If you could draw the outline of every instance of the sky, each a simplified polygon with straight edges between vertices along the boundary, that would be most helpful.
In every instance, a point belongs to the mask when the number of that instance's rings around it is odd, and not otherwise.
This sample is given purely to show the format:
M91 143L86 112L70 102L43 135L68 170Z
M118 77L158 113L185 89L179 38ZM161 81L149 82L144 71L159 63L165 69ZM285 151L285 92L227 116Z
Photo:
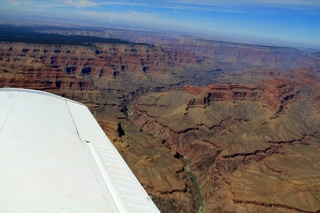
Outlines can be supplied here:
M227 40L254 42L265 44L275 44L287 46L293 46L315 48L320 49L320 0L109 0L0 0L0 20L15 17L15 19L32 20L38 19L46 24L52 25L64 23L70 23L78 25L108 27L127 27L158 31L176 32L180 33L205 36L207 38L217 38Z

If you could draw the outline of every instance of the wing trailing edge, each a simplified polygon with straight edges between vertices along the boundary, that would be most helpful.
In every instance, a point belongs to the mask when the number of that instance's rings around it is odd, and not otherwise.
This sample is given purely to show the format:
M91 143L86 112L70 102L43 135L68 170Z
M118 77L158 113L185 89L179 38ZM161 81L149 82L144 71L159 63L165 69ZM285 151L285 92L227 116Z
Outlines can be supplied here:
M48 93L32 90L6 88L0 90L0 178L1 183L0 198L0 212L139 212L144 213L160 212L101 128L87 107L83 104Z

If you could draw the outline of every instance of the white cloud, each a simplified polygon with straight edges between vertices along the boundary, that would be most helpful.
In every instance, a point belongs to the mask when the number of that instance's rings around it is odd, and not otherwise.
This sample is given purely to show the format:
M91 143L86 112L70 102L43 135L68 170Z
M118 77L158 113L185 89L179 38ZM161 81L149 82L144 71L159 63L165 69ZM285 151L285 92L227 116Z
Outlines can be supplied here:
M320 6L320 1L318 0L223 0L225 1L217 0L170 0L167 2L176 3L186 4L215 5L230 5L228 6L235 5L249 4L258 5L273 5L292 6L296 5L313 6Z
M67 3L66 4L70 6L83 8L88 7L93 7L99 5L93 1L89 0L66 0L68 1L63 1Z
M70 18L74 16L80 17L77 21L83 21L83 25L87 20L96 20L102 25L108 26L111 22L117 26L125 25L135 27L147 29L160 30L168 30L184 32L195 32L209 26L213 27L219 24L212 22L208 23L199 23L195 21L186 20L180 19L173 19L167 18L160 14L147 13L141 12L132 11L126 12L102 12L83 10L75 11L71 14L69 14Z
M215 11L228 12L228 10L231 12L235 11L236 12L247 13L245 12L255 13L255 11L250 10L250 6L251 8L258 7L265 8L286 9L299 11L303 11L310 14L317 15L319 14L320 6L320 0L167 0L167 6L176 8L177 6L183 8L192 9L200 11ZM261 11L256 11L259 13Z

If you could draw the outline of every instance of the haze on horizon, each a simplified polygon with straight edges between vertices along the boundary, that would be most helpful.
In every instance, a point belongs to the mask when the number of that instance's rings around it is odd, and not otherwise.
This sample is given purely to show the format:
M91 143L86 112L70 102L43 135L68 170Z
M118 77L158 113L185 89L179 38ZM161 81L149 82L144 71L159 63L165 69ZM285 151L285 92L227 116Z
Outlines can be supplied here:
M264 44L272 44L313 48L320 48L320 1L316 0L227 0L223 1L215 0L115 0L111 1L101 0L50 0L46 1L34 0L2 0L0 4L0 21L30 21L30 23L40 22L47 25L61 25L65 24L83 26L116 27L136 28L140 29L181 33L205 36L209 38L229 39L237 41L256 42Z

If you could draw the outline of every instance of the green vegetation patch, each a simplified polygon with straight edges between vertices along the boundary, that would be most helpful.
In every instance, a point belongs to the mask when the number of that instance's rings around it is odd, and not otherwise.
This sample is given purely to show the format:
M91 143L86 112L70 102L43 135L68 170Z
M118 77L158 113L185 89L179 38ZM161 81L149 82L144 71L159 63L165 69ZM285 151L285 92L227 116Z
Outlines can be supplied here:
M190 168L190 159L186 157L186 168L187 174L191 177L193 182L196 189L197 197L199 205L198 212L199 213L203 213L204 211L204 205L203 198L201 194L200 188L195 176L192 172Z

